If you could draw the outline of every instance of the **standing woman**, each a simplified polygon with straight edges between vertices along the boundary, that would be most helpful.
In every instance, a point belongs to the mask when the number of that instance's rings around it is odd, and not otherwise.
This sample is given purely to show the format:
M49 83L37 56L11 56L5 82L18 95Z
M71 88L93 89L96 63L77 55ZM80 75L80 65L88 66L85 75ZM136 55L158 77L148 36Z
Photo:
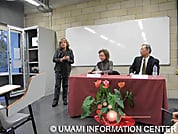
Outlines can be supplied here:
M55 84L54 97L52 107L56 107L58 104L60 91L61 87L61 83L62 83L63 95L62 93L63 104L66 105L67 105L68 87L68 83L69 77L71 70L71 64L75 63L74 62L74 58L73 51L69 48L69 44L67 40L68 39L62 38L59 43L59 47L56 51L53 57L53 61L55 64L54 71L55 69Z

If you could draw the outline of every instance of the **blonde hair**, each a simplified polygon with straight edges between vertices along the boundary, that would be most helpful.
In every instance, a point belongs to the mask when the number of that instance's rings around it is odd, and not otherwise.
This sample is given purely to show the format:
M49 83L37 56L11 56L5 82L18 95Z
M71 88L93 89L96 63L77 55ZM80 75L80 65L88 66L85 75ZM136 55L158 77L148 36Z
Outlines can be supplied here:
M65 41L67 45L67 49L69 49L69 43L66 38L61 38L59 42L59 45L61 45L62 41Z

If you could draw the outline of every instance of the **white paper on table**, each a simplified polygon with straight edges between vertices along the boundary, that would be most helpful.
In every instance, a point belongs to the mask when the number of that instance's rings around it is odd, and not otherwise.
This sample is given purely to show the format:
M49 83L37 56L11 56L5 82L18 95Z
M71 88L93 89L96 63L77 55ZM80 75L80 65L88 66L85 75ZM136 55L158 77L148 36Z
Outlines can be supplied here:
M101 76L101 74L87 74L87 77L96 78L100 78Z
M148 75L131 75L131 78L138 79L148 79Z
M13 63L13 67L16 68L21 68L22 67L22 63L21 60L14 60Z
M14 48L14 59L20 59L20 48Z

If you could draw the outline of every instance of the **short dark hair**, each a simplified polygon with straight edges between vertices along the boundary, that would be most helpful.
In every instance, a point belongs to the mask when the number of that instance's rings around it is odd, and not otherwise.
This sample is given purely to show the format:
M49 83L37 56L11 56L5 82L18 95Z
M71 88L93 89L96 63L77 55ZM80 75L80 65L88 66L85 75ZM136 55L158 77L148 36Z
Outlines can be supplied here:
M102 49L98 51L98 53L99 55L102 51L106 57L106 60L109 60L110 56L109 51L106 49Z
M153 52L152 51L151 46L148 44L142 44L143 47L144 45L146 49L149 50L149 53Z
M61 38L59 42L59 45L61 45L62 41L65 41L67 45L67 49L69 49L69 43L66 38Z

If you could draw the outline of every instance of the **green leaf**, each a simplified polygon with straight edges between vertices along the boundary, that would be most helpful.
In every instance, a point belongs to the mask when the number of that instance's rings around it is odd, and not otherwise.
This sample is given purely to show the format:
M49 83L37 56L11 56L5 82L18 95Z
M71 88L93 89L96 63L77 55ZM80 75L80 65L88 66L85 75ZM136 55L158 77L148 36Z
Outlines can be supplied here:
M133 107L134 107L134 106L133 93L131 92L129 92L128 97L128 101L130 106Z
M124 116L124 111L120 108L118 108L119 114L122 116Z
M123 109L124 109L124 105L123 100L121 100L118 98L116 98L116 102L119 106L120 107Z
M93 97L89 96L88 97L87 96L83 102L82 107L82 111L81 118L85 118L91 114L95 99Z
M116 97L116 102L119 106L120 107L123 109L124 109L124 104L122 98L121 92L117 89L114 89L114 90Z
M116 95L113 94L109 92L108 96L107 94L108 102L112 107L113 111L115 109L116 101Z
M107 95L110 91L110 88L109 88L107 89L106 90Z
M129 95L129 91L126 91L126 92L125 96L128 97Z
M100 84L100 90L103 94L105 91L104 87L103 89L103 84Z
M135 107L134 106L133 93L128 91L126 91L125 95L126 99L128 99L129 104L131 107Z
M101 110L99 115L97 115L101 118L103 113L105 113L109 110L108 109L107 107L103 107Z
M121 117L119 116L118 115L116 120L118 124L121 120Z
M99 101L100 101L102 97L102 94L99 90L96 94L96 100Z
M118 98L122 99L122 97L121 93L118 89L114 89L114 92L116 96L116 98Z
M103 93L108 93L110 89L108 88L103 88L103 84L100 84L100 91Z

